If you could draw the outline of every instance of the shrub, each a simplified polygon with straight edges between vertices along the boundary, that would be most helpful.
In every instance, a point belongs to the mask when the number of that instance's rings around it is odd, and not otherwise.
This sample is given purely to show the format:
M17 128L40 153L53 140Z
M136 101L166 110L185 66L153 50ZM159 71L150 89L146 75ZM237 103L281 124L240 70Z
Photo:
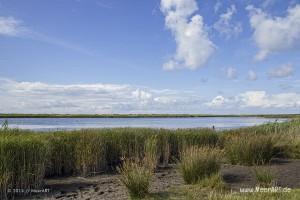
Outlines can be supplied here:
M199 182L200 180L210 176L218 172L220 168L220 159L221 151L215 148L203 147L197 147L193 146L186 149L182 152L181 157L180 170L182 174L184 181L189 184L193 184Z
M225 150L227 157L232 164L258 165L268 163L271 159L273 157L274 143L273 139L271 135L261 135L252 133L254 134L241 134L233 136L228 138L225 144Z

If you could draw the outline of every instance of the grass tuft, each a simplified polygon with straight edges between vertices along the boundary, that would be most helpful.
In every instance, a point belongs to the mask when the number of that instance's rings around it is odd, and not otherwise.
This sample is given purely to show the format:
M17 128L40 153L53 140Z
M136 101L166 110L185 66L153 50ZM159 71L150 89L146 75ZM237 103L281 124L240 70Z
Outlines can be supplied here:
M121 174L120 179L120 180L125 186L128 190L129 194L132 199L142 198L146 196L149 192L150 182L153 175L153 170L146 165L142 162L131 160L125 160L122 166L123 167L118 168L119 173Z
M270 168L262 167L256 167L254 170L254 174L258 185L261 187L268 187L275 186L275 176L271 169Z
M221 162L220 163L221 154L220 150L219 150L215 148L203 147L198 147L194 146L186 149L182 152L181 156L180 171L183 177L184 181L188 184L194 184L205 178L209 177L214 174L218 172L220 168Z

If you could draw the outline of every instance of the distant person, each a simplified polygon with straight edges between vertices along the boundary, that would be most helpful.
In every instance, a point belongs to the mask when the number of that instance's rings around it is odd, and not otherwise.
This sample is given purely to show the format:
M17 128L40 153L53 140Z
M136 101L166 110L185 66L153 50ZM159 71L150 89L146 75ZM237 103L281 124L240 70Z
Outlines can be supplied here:
M213 125L212 129L215 130L215 126Z

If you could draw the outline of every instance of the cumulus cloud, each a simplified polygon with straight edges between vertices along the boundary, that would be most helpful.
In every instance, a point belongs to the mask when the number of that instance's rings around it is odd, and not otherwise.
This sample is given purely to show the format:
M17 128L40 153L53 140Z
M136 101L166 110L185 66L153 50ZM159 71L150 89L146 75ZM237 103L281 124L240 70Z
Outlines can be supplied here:
M148 113L155 112L159 113L188 112L192 112L198 109L202 102L200 97L193 93L182 91L166 90L157 90L149 88L128 85L108 84L67 84L69 85L50 84L39 82L20 82L8 79L0 79L0 113Z
M216 102L216 98L218 98L220 102L225 102L221 105L228 107L233 107L238 108L236 107L247 108L254 108L252 107L259 108L299 108L300 106L300 94L294 93L293 92L287 93L269 94L265 91L247 91L245 92L237 95L233 98L227 98L223 97L221 98L217 96L211 101L204 104L208 106L212 106L216 107L220 105L220 104L213 102Z
M242 26L240 22L232 22L233 20L233 15L237 12L236 8L234 4L232 4L227 10L226 12L220 15L218 21L214 23L213 28L219 32L220 34L224 36L228 39L233 36L235 36L242 32Z
M283 65L270 71L269 74L270 77L273 78L283 78L288 77L292 75L293 75L294 72L294 68L292 64L286 64L284 65Z
M226 69L225 74L227 79L232 80L237 78L238 76L237 70L235 68L231 67L230 67Z
M177 46L176 52L169 61L168 61L162 66L166 70L171 70L183 68L190 69L196 69L200 67L205 64L213 53L215 49L213 42L210 40L206 31L202 16L198 14L193 14L199 9L195 0L161 0L161 10L165 17L165 25L172 33L176 42Z
M16 36L21 32L23 31L23 27L21 26L21 22L12 17L1 17L0 15L0 35L12 36Z
M251 70L248 71L247 79L253 81L257 80L257 75L255 71Z
M288 49L299 48L300 46L300 6L299 4L292 7L288 8L286 16L282 17L275 17L270 15L266 13L262 10L254 7L250 5L246 8L249 12L250 18L250 22L251 26L254 30L253 37L260 51L255 55L255 60L264 60L270 53L283 51Z

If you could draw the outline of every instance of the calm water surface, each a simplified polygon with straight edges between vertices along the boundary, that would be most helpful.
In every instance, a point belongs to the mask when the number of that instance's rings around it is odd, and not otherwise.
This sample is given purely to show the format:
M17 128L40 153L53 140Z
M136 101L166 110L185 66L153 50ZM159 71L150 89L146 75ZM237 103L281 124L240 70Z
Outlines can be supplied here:
M69 130L87 128L102 128L125 127L139 127L162 128L168 128L172 129L181 128L210 128L214 125L216 129L224 129L245 127L250 126L257 125L270 122L273 122L277 119L272 119L253 117L196 117L194 118L7 118L8 122L10 128L15 128L37 130L41 131L60 130ZM285 119L278 119L279 122L285 121ZM5 119L0 119L1 125Z

